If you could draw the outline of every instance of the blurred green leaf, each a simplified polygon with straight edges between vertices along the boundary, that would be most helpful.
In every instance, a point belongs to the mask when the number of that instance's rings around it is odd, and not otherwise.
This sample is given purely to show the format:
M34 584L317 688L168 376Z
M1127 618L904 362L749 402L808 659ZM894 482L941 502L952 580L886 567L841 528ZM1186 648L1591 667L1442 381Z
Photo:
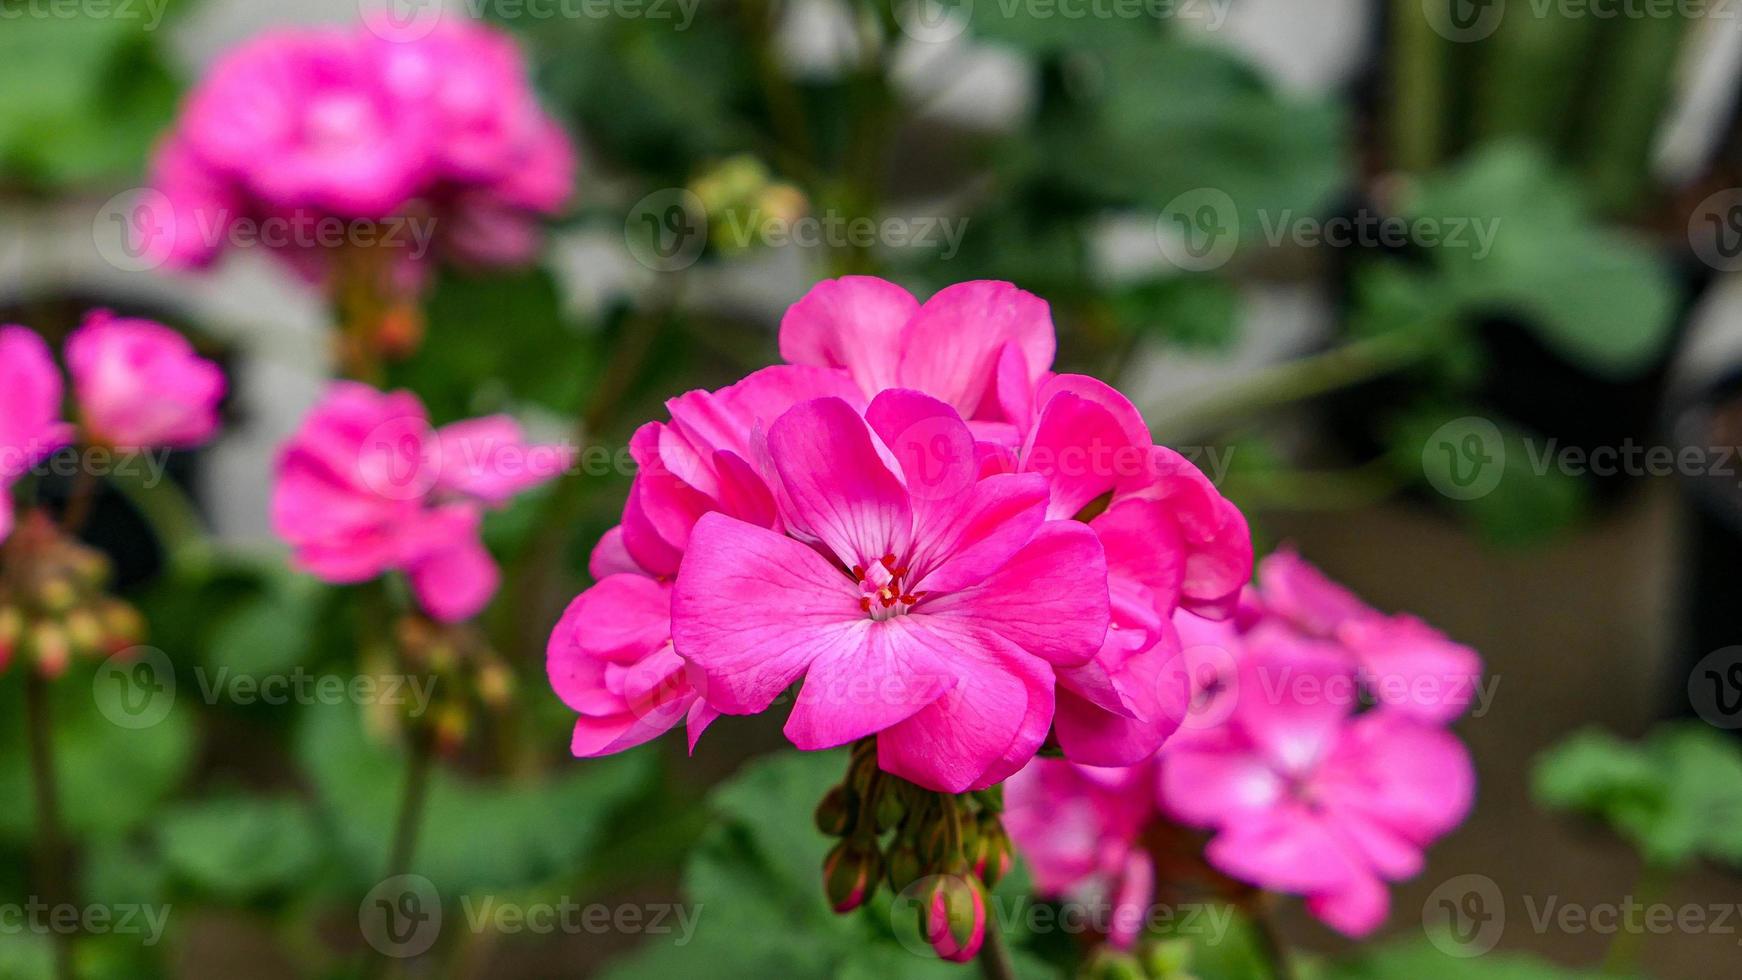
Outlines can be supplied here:
M1533 783L1536 799L1545 807L1582 813L1605 822L1640 850L1647 861L1657 866L1679 867L1704 858L1742 867L1742 749L1730 737L1699 724L1660 727L1639 743L1629 743L1596 729L1581 731L1544 755L1537 763Z
M0 976L10 980L55 980L55 969L53 948L47 936L33 933L8 931L0 933Z
M1259 240L1262 216L1281 221L1290 212L1312 216L1325 206L1344 181L1343 112L1333 101L1304 101L1282 97L1252 68L1224 48L1168 37L1133 36L1123 42L1077 53L1066 66L1073 98L1053 108L1024 139L1039 139L1049 171L1086 195L1160 209L1185 192L1206 189L1228 196L1245 240Z
M431 776L413 868L448 893L530 886L583 872L603 824L619 809L645 788L651 767L647 753L632 753L605 759L577 761L538 782L490 783L467 779L438 765ZM358 705L317 705L306 710L296 740L296 756L314 786L326 825L357 883L368 883L384 871L405 780L405 761L397 747L364 730Z
M1410 940L1369 947L1347 961L1326 968L1323 973L1324 980L1396 980L1400 978L1431 978L1435 980L1578 980L1597 977L1598 974L1563 969L1528 955L1493 953L1474 958L1449 956L1424 940Z
M1542 340L1563 357L1586 370L1610 377L1632 376L1655 362L1670 337L1677 305L1677 289L1663 261L1642 242L1594 222L1573 178L1557 173L1547 159L1525 143L1498 142L1451 170L1423 180L1407 209L1414 219L1442 221L1449 240L1430 251L1442 278L1442 296L1467 316L1499 310L1519 313ZM1449 245L1451 229L1466 226L1462 248ZM1478 236L1485 228L1492 238L1487 252Z
M1470 467L1480 467L1481 486L1472 486L1473 497L1446 497L1447 506L1468 520L1490 541L1507 546L1521 546L1545 540L1582 520L1590 505L1590 489L1584 480L1555 466L1539 467L1536 455L1538 442L1527 442L1524 433L1500 419L1490 419L1481 410L1424 404L1399 415L1389 426L1390 455L1399 472L1413 479L1425 478L1429 487L1442 489L1459 485ZM1492 425L1499 435L1499 451L1485 445L1479 458L1466 458L1461 448L1469 433L1463 431L1471 419ZM1448 443L1447 427L1458 427Z
M1121 290L1112 297L1118 320L1143 335L1187 347L1225 349L1232 345L1237 335L1240 298L1237 288L1227 280L1205 275L1182 275L1151 280Z
M895 921L887 888L854 914L834 915L823 897L820 868L831 842L814 828L815 803L845 774L847 755L843 750L817 753L786 752L753 762L709 797L713 826L690 859L684 878L686 898L702 911L696 933L686 945L658 942L616 962L605 975L614 980L694 975L790 977L795 980L888 977L947 979L961 976L963 968L901 945L895 938L908 923ZM1026 875L1013 875L998 888L994 905L1016 921L1028 887ZM1019 975L1028 979L1056 976L1045 964L1018 948L1012 955ZM1015 932L1006 941L1020 944L1023 936Z
M286 671L306 661L311 639L314 634L324 588L313 579L282 572L267 579L263 594L221 617L214 627L204 658L208 666L238 674L256 675Z
M160 819L157 830L166 864L178 877L200 891L227 902L243 902L269 892L293 889L321 860L322 846L315 822L304 803L291 799L235 797L201 801L172 809Z
M565 317L555 281L542 268L480 276L443 272L425 299L426 339L415 357L391 367L389 385L417 391L438 424L510 407L516 402L529 401L560 411L576 410L594 368L592 337L575 328Z
M184 704L176 703L161 722L139 729L124 728L109 721L99 711L93 695L94 667L87 663L77 663L52 685L53 747L62 823L69 833L77 837L119 834L146 821L183 780L193 759L195 730ZM24 719L22 684L17 670L0 680L0 716L15 729L0 740L0 798L10 802L0 809L0 838L28 842L34 834L34 806L26 742L21 729Z

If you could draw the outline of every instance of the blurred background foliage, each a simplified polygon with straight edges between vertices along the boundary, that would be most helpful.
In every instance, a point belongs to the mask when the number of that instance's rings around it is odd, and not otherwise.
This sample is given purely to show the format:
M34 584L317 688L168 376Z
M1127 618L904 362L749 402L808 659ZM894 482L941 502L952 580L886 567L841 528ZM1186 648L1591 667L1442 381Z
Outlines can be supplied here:
M1283 84L1246 53L1156 6L1152 17L1041 17L1038 4L981 2L951 45L995 52L1018 70L1023 108L993 122L944 109L961 67L903 30L903 4L702 0L687 26L640 16L497 18L522 39L544 96L583 144L581 187L557 234L613 242L632 283L579 305L557 262L490 278L445 270L426 297L427 343L388 378L419 393L437 422L508 409L593 446L617 447L673 393L723 384L777 358L771 317L734 297L780 274L773 248L714 234L684 269L629 266L649 196L693 191L713 230L768 214L965 220L960 251L878 244L803 250L799 283L848 272L885 275L923 294L961 279L1009 279L1049 300L1060 335L1060 369L1098 373L1132 392L1165 442L1232 451L1222 488L1250 511L1263 546L1270 512L1357 509L1401 497L1508 549L1542 545L1601 516L1628 485L1529 465L1542 439L1588 450L1660 434L1669 368L1693 308L1715 278L1687 234L1692 204L1735 180L1733 135L1671 175L1652 164L1699 21L1513 15L1476 44L1435 33L1432 0L1356 5L1371 51L1330 91ZM82 977L219 976L208 963L245 963L267 975L353 975L368 958L354 928L356 896L380 878L406 763L357 705L246 704L201 693L221 674L350 673L369 612L358 598L287 574L275 552L201 535L196 458L181 483L104 499L89 536L119 556L145 555L126 585L174 663L179 697L164 722L129 731L97 712L89 667L58 684L56 746L84 901L172 904L171 935L155 948L112 935L80 941ZM708 918L692 945L543 941L521 955L458 929L440 947L458 969L515 975L876 977L960 973L907 951L886 899L849 917L828 914L814 880L826 842L810 828L811 806L842 768L831 755L776 754L772 727L723 723L693 763L673 743L582 764L566 756L568 715L543 682L542 643L563 602L585 586L585 555L621 509L626 475L577 474L489 518L488 537L509 575L485 626L518 675L513 709L465 719L469 747L436 771L415 867L455 895L688 897ZM154 30L118 16L10 17L0 23L0 194L9 206L69 206L75 214L142 177L146 155L192 78L175 40L201 0L172 0ZM1542 802L1611 825L1658 869L1742 861L1742 767L1732 738L1668 728L1639 745L1590 731L1544 759L1535 781ZM1527 957L1453 961L1409 936L1376 950L1337 949L1308 967L1317 978L1572 976ZM1495 422L1508 452L1495 492L1464 502L1433 492L1432 433L1470 415ZM1496 229L1489 250L1375 242L1317 248L1286 229L1335 219L1449 222ZM33 822L21 737L0 737L0 898L27 895ZM1244 925L1226 943L1157 939L1156 976L1263 977ZM1305 288L1329 300L1324 330L1266 348L1263 294ZM101 291L36 286L7 295L8 316L56 333ZM1056 976L1073 954L1068 941L1012 932L1022 976ZM40 936L0 934L0 978L48 975ZM1213 378L1184 400L1156 384L1150 364L1176 359ZM221 347L233 332L170 304L152 311ZM0 678L0 720L20 718L18 671ZM805 32L824 36L822 65L790 51ZM1019 903L1027 881L1019 872L1002 891ZM795 6L829 14L794 27Z

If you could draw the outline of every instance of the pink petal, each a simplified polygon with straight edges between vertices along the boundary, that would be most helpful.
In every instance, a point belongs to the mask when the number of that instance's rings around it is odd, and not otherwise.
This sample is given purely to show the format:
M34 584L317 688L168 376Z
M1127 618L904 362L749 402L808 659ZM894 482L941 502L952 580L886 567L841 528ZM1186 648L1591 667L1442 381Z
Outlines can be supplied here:
M1343 724L1359 704L1349 663L1333 652L1301 642L1252 652L1241 668L1234 718L1273 766L1286 773L1305 773L1317 766L1337 743Z
M477 537L466 537L447 549L428 554L406 568L412 590L419 603L433 618L445 622L455 622L471 618L486 606L496 590L500 575L494 560Z
M1043 474L1051 486L1052 498L1047 517L1057 520L1070 519L1089 504L1124 483L1134 482L1142 475L1149 443L1131 444L1117 417L1101 404L1065 390L1046 402L1022 452L1023 470Z
M912 511L905 491L865 422L849 404L833 397L808 401L788 411L769 429L768 444L795 526L821 540L846 567L869 567L887 554L905 554L912 530Z
M610 575L622 573L637 574L647 574L632 558L623 542L623 531L620 525L607 530L593 550L589 559L589 574L597 581Z
M908 629L956 667L959 680L948 694L880 734L877 741L879 766L886 771L938 792L959 793L977 785L985 774L1006 762L1006 754L1020 736L1029 735L1030 685L1023 679L1035 669L993 635L955 630L944 632L912 613ZM1044 708L1050 716L1050 696ZM1050 693L1050 676L1043 686Z
M944 402L910 389L889 389L875 396L866 410L865 419L897 460L909 494L916 500L916 512L922 509L918 502L942 502L958 496L972 485L977 474L975 439L956 411ZM927 523L917 512L915 525L923 529Z
M1339 889L1309 896L1306 904L1309 911L1328 925L1349 937L1359 939L1370 935L1383 925L1389 913L1389 893L1383 882L1373 875L1357 876Z
M1160 796L1163 804L1176 819L1195 826L1211 827L1242 820L1269 810L1281 801L1287 787L1281 776L1258 755L1248 750L1204 750L1170 745L1161 763Z
M1006 282L980 281L954 284L936 293L910 320L900 336L901 359L897 380L901 386L918 389L953 405L963 416L974 416L990 386L1003 345L1012 342L1020 348L1033 379L1050 368L1056 351L1056 338L1046 302Z
M854 648L867 620L859 606L857 585L813 550L789 538L714 512L701 518L691 535L691 546L674 585L672 633L677 652L703 673L706 686L702 694L713 707L731 715L762 712L818 657L844 654Z
M1380 615L1351 591L1334 581L1291 549L1283 549L1268 555L1259 566L1259 580L1266 607L1308 633L1325 638L1334 637L1345 622Z
M1345 622L1336 635L1356 654L1371 692L1382 705L1430 723L1448 723L1463 713L1473 701L1481 673L1481 660L1475 650L1454 641L1414 616L1402 615L1385 618L1364 618Z
M909 292L894 284L874 277L852 276L820 282L787 311L780 324L779 343L782 358L792 364L846 369L866 396L896 385L902 330L921 307Z
M1073 522L1048 522L1004 565L978 585L924 602L915 611L930 616L950 618L959 628L988 629L1020 646L1026 652L1058 666L1082 665L1094 656L1106 635L1110 616L1105 561L1099 541L1087 526Z
M785 734L799 749L816 750L835 747L881 731L903 721L946 694L957 682L954 669L939 650L927 645L930 635L910 621L918 617L901 616L880 622L863 619L856 636L860 644L829 657L819 657L810 664L797 701L785 727Z
M965 492L943 501L917 503L928 524L922 529L916 529L916 543L908 559L913 575L913 590L950 593L981 584L1009 562L1036 534L1042 526L1047 493L1042 479L1031 474L1010 474L983 478Z
M1458 826L1474 804L1475 774L1467 748L1451 733L1385 709L1364 714L1351 722L1347 733L1314 781L1345 806L1360 810L1413 841L1424 844Z
M437 481L439 487L477 498L493 506L501 506L516 495L562 474L572 463L572 452L556 445L528 445L519 423L509 416L497 415L454 423L436 430L440 452L440 475Z
M1298 894L1307 894L1338 890L1372 874L1358 857L1351 853L1325 821L1299 804L1288 803L1229 822L1207 847L1204 855L1214 867L1233 877L1270 890Z

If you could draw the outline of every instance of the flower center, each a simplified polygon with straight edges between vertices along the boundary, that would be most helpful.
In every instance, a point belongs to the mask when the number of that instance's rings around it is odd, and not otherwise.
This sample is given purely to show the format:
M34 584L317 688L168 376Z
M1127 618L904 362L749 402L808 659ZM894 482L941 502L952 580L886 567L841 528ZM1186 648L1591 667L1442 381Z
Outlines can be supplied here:
M906 612L926 594L909 592L906 580L909 571L892 552L870 567L856 566L851 570L860 585L862 595L860 601L861 607L874 621L881 621Z

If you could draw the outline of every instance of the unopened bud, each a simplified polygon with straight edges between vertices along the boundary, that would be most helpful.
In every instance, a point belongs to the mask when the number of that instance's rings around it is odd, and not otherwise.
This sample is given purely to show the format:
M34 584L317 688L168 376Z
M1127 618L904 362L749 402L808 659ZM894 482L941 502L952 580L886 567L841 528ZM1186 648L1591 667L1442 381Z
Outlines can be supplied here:
M38 606L44 611L50 614L64 613L77 602L78 595L74 584L68 579L56 576L49 578L38 586L36 597Z
M922 934L940 958L957 963L967 962L976 956L984 940L986 913L984 891L978 880L963 874L950 873L936 876L927 883L920 912Z
M138 644L145 639L146 625L143 616L132 606L119 600L104 601L99 607L97 613L103 628L107 648L113 651L119 651Z
M1149 975L1146 971L1144 965L1128 954L1104 948L1091 966L1089 973L1090 980L1148 980Z
M1013 848L1007 836L1000 827L992 830L983 830L977 839L973 852L973 873L991 890L1013 868Z
M896 842L887 854L887 876L889 884L893 891L900 893L922 876L924 869L917 849L910 840L903 839Z
M514 681L512 673L502 664L492 662L480 668L477 679L477 686L480 698L488 706L499 709L509 704L513 697Z
M886 784L879 795L876 805L874 817L876 831L882 834L899 826L906 812L906 805L901 796L894 788Z
M93 655L104 649L106 637L100 621L95 613L87 608L76 608L68 613L65 618L65 627L74 653L82 655Z
M1148 945L1142 952L1144 967L1149 976L1161 980L1187 980L1192 963L1192 944L1189 939L1176 938L1159 940Z
M823 869L825 893L834 911L838 913L846 913L860 906L873 895L882 872L880 855L875 844L866 845L851 840L838 843L826 856Z
M845 835L851 828L854 808L844 786L837 785L830 790L820 802L815 812L815 822L819 831L828 836L839 837Z
M71 645L65 629L57 623L45 621L36 624L31 631L31 646L38 669L43 676L51 679L59 677L65 670L71 658Z

